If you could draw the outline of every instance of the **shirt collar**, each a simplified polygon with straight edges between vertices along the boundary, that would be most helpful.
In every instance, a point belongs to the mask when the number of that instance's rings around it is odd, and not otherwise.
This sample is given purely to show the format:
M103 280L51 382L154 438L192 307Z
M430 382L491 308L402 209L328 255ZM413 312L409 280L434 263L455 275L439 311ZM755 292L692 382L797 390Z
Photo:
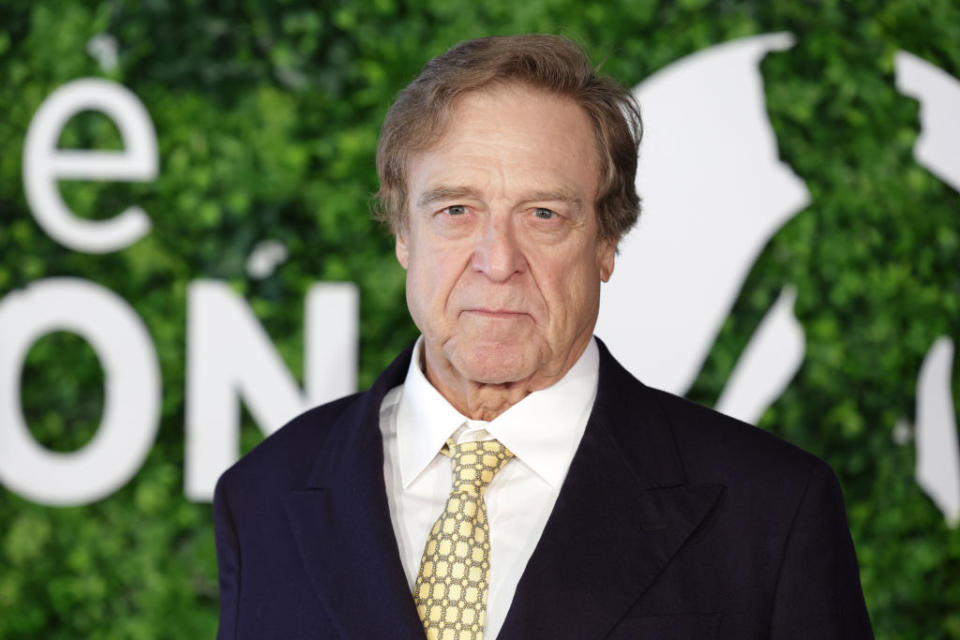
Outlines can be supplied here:
M427 379L420 365L422 359L423 339L421 336L415 344L397 411L397 441L402 485L406 489L435 457L448 439L466 420Z
M599 351L593 338L571 369L554 385L530 394L490 422L470 420L457 411L427 379L420 366L423 341L421 336L414 348L398 409L397 420L398 449L402 484L406 489L437 455L447 439L463 426L469 429L483 428L512 451L515 456L555 489L559 489L581 438L596 395L599 367Z

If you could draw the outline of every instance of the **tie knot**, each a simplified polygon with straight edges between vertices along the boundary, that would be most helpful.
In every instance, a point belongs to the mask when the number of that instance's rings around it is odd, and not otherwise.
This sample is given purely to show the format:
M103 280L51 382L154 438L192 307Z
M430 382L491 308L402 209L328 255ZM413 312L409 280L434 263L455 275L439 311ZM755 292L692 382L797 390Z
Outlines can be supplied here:
M513 456L509 449L497 440L473 441L456 444L452 440L448 440L442 452L451 458L453 466L453 490L466 492L475 495L482 495L495 475Z

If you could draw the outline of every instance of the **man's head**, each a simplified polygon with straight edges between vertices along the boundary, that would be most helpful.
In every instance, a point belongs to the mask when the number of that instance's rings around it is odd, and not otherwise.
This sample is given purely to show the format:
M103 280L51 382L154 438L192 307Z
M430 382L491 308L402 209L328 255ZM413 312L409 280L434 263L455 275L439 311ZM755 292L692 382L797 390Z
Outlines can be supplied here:
M601 165L596 205L601 236L618 240L636 223L640 202L634 187L638 148L642 132L639 108L629 91L610 79L597 74L588 57L575 43L563 37L551 35L521 35L486 38L462 42L426 64L419 76L401 92L387 114L380 136L376 162L380 184L377 216L396 232L406 224L408 200L406 177L408 159L411 155L430 147L442 136L450 122L450 111L460 96L506 84L522 84L570 99L582 108L590 120Z
M610 81L596 77L583 53L569 41L549 36L524 36L467 42L434 60L402 94L387 117L378 154L382 202L396 234L397 257L407 271L407 301L413 319L424 335L427 376L458 408L475 417L495 415L530 391L552 385L573 365L589 341L597 317L600 283L611 275L617 241L636 219L638 203L634 188L639 117L629 93ZM479 390L506 390L508 397L492 408Z

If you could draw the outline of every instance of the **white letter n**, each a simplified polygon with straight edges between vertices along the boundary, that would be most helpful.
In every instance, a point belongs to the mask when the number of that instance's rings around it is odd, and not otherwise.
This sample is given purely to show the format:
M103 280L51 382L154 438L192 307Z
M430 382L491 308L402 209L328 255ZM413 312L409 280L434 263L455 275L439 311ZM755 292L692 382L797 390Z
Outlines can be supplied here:
M244 402L262 431L268 435L296 415L313 406L353 392L356 387L358 317L358 295L355 285L348 283L322 283L312 286L308 293L305 316L305 392L300 389L246 302L223 282L199 279L190 284L188 296L187 338L185 492L189 500L210 501L217 477L239 457L240 400Z

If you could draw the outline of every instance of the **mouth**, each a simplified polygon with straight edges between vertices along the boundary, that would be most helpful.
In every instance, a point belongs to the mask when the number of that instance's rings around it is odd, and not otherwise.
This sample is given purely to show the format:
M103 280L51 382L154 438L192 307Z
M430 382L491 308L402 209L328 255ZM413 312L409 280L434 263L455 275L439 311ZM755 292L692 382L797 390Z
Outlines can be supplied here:
M462 312L493 319L501 319L508 320L517 319L530 316L525 312L506 310L477 308L479 309L466 309Z

